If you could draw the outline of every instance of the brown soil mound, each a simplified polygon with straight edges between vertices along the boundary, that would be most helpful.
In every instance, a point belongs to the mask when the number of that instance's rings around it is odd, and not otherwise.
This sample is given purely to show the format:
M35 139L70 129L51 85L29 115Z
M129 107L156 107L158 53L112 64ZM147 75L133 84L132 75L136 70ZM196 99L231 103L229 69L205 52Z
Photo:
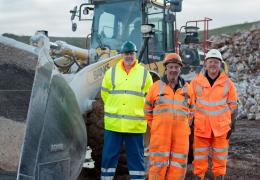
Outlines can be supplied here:
M25 121L27 113L31 91L33 82L34 74L34 70L36 66L37 60L37 56L28 52L12 47L4 45L0 43L0 115L13 120L20 121Z

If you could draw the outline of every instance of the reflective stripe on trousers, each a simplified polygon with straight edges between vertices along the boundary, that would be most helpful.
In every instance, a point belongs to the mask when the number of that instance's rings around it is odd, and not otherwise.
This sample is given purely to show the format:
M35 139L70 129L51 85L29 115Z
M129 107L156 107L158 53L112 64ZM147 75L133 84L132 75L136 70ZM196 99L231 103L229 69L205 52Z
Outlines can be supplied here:
M135 179L136 180L138 179L143 180L145 176L144 159L143 148L144 150L143 137L143 133L121 133L105 130L104 135L104 143L102 155L101 175L101 179L103 180L110 179L108 180L113 179L114 176L116 171L116 168L123 144L125 145L126 153L126 159L131 179Z
M218 137L206 138L195 136L194 137L194 159L193 163L194 167L194 174L203 177L208 169L208 157L211 149L212 153L212 172L214 176L223 175L225 175L226 171L226 166L228 155L228 149L229 143L227 139L226 138L226 134L223 135Z

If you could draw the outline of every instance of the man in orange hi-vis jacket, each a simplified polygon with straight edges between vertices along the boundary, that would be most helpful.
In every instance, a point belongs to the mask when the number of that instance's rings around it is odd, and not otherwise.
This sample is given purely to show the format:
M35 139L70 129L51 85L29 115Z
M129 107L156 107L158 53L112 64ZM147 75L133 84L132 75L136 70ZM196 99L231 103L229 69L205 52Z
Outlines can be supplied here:
M195 97L194 131L194 162L193 160L195 179L203 179L208 168L208 157L211 149L212 151L212 170L215 180L223 180L226 173L226 164L228 155L229 137L234 128L234 119L232 123L231 115L235 114L237 107L237 95L235 87L232 82L221 68L222 57L220 51L213 49L206 54L205 63L205 69L200 72L192 81L191 84Z
M144 108L145 114L145 118L147 119L151 134L149 151L150 153L150 157L149 180L182 180L185 178L189 145L189 140L190 130L189 123L191 123L192 115L191 109L194 104L194 99L191 86L182 79L179 75L181 71L181 67L183 66L182 61L179 55L175 53L171 53L166 55L163 63L165 67L165 75L158 81L154 83L147 95Z

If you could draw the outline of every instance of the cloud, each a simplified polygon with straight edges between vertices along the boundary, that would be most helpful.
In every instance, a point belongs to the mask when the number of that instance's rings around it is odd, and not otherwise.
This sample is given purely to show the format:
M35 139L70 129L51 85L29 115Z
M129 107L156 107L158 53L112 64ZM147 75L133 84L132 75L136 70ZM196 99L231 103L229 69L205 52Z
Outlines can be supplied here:
M184 21L185 22L189 20L204 19L204 17L208 17L214 20L209 23L211 28L215 28L230 25L241 23L248 21L250 22L260 20L259 11L260 10L256 7L260 7L260 1L254 0L246 0L248 1L240 0L211 0L183 0L183 11L177 14L178 25L184 25Z
M35 31L40 29L44 29L48 30L50 35L57 36L86 36L86 30L87 28L85 24L85 30L78 31L77 34L73 33L71 29L70 13L68 12L78 3L74 1L67 1L64 4L64 0L18 0L11 0L13 1L5 0L0 0L0 22L1 26L0 30L0 34L7 32L12 33L23 35L34 35Z

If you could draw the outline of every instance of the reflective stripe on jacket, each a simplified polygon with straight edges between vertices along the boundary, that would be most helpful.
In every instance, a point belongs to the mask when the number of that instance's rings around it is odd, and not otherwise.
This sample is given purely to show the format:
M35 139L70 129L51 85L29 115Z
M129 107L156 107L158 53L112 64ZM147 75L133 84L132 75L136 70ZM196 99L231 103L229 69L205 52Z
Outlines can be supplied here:
M102 83L101 94L102 98L104 102L105 114L104 119L105 125L105 129L118 132L143 133L146 131L147 124L144 118L143 108L145 96L149 89L152 84L152 79L148 71L142 66L136 62L128 74L123 70L122 65L123 61L121 61L107 71L104 78Z
M195 115L194 113L195 121L194 128L195 128L194 132L196 136L210 138L212 130L216 137L220 136L226 133L230 130L231 118L231 114L237 107L237 95L235 87L231 80L227 76L223 71L220 75L216 80L212 87L209 83L203 72L200 72L199 75L194 78L191 83L194 92L195 98Z
M169 120L186 121L189 125L193 116L192 108L194 107L194 102L193 94L191 86L187 83L183 84L182 86L180 82L181 88L178 88L174 93L172 88L167 84L160 80L155 82L151 88L146 98L145 105L145 116L147 120L150 127L152 128L152 123L160 125L161 123L166 124L168 118Z

